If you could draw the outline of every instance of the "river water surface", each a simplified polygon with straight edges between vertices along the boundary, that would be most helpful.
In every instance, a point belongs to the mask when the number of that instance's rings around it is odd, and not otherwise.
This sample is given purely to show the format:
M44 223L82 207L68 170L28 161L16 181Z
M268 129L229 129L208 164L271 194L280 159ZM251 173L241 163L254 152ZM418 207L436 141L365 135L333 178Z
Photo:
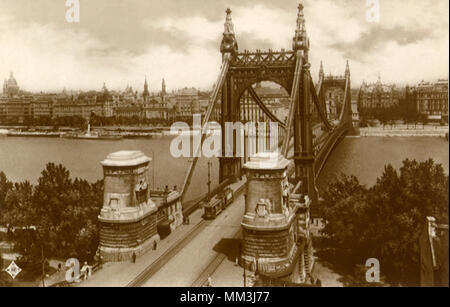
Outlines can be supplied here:
M122 150L140 150L150 157L154 157L150 170L150 176L155 175L155 187L182 185L189 163L187 158L173 158L169 151L171 138L167 137L159 139L126 139L119 141L98 141L55 138L0 137L0 171L4 172L10 180L17 181L28 180L35 184L47 162L62 163L70 172L72 177L78 177L93 181L101 179L103 175L100 163L111 152ZM397 168L401 166L401 162L408 157L422 161L431 157L438 163L442 164L447 174L449 170L449 156L448 143L444 138L426 137L364 137L362 138L345 138L335 149L324 168L319 178L318 186L322 190L330 180L341 172L356 175L364 185L372 185L381 174L385 164L390 163ZM207 159L200 158L193 176L191 185L188 191L187 199L191 199L207 191ZM218 182L218 158L212 158L211 178L213 188Z

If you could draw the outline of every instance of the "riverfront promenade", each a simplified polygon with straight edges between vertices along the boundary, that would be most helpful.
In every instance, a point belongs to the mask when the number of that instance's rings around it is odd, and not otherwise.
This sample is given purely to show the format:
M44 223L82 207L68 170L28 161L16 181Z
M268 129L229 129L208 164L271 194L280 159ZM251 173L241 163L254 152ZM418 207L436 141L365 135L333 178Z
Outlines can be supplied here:
M411 124L410 125L400 124L401 125L390 126L390 125L374 127L360 128L360 136L363 137L367 136L408 137L424 136L435 137L444 137L449 131L449 126L443 126L423 125L419 124L415 126Z
M181 240L201 222L202 218L202 214L201 210L198 210L190 216L190 224L181 226L171 233L170 235L159 242L156 250L150 250L142 256L136 259L135 264L130 261L122 262L114 262L104 263L102 269L94 273L90 278L75 285L79 287L122 287L126 286L131 282L143 271L149 266L153 264L156 260L164 255L172 246L177 244Z

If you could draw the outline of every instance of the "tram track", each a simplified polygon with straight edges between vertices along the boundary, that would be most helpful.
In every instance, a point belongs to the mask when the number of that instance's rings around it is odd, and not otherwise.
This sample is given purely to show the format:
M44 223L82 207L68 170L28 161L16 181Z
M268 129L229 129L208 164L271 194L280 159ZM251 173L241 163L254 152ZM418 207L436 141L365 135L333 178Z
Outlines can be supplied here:
M217 255L214 258L205 268L202 272L197 278L191 285L191 287L201 287L205 285L209 276L213 274L221 264L226 258L229 253L236 247L232 247L224 252ZM235 197L239 196L244 190L245 185L241 185L235 192ZM234 239L238 239L242 237L242 229L240 229L231 237Z
M220 253L214 257L214 258L206 267L198 277L191 285L191 287L200 287L204 286L207 282L209 276L213 274L232 251L236 248L236 246L232 246L232 247L222 253ZM233 235L233 239L237 239L241 238L242 234L242 230L240 229Z
M202 219L200 222L183 237L181 238L151 264L139 274L139 275L126 285L128 287L137 287L141 286L157 272L179 252L183 248L193 240L210 222Z
M156 273L175 256L209 225L212 221L203 219L195 225L187 234L179 239L166 251L161 255L152 263L143 270L142 272L126 285L126 287L137 287L142 286ZM209 271L214 270L214 272L226 257L226 253L217 255L208 265L205 269L199 276L197 279L199 283L207 279ZM234 191L235 197L239 196L243 191L245 187L244 183ZM241 231L240 229L232 238L236 238L240 235ZM197 211L200 208L196 208ZM203 277L206 276L206 279Z

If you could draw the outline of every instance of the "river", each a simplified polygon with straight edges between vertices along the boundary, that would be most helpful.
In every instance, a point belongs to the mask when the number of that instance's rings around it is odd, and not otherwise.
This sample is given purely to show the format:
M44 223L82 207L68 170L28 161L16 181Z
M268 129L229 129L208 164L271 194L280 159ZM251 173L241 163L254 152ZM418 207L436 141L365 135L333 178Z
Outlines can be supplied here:
M355 175L361 183L370 186L376 183L376 179L381 176L385 165L389 163L396 169L402 166L402 161L407 158L422 161L433 158L436 163L441 163L447 175L449 172L449 144L444 138L434 137L363 137L359 138L344 138L332 153L324 167L317 183L319 190L323 190L329 181L334 179L341 172L348 175Z
M150 157L154 157L150 170L150 176L155 175L155 187L182 185L189 163L187 158L174 158L169 154L170 138L166 137L159 139L126 139L119 141L93 141L56 138L0 137L0 169L13 181L28 180L35 184L47 162L61 163L69 170L73 178L78 177L93 181L101 179L103 175L100 163L109 153L120 150L140 150ZM441 163L448 174L449 170L449 156L448 143L444 138L428 137L365 137L361 138L345 138L336 148L327 162L318 181L318 186L322 190L332 178L341 172L356 175L363 184L372 185L381 174L385 164L390 163L397 168L401 166L401 162L406 158L416 159L422 161L432 157L437 163ZM193 176L191 185L188 191L187 199L191 199L207 191L207 159L200 158ZM218 184L218 159L213 157L211 170L212 188Z
M100 163L109 153L121 150L139 150L152 159L149 171L151 177L155 178L155 188L164 188L165 185L181 187L188 169L189 163L188 158L173 158L169 153L171 137L166 137L158 139L126 139L118 141L98 140L81 140L60 138L18 137L0 137L0 170L6 174L9 180L16 181L28 180L32 183L36 183L42 171L48 162L60 163L68 169L73 178L78 177L91 181L95 181L103 177L103 171ZM201 193L207 192L207 179L208 175L206 158L200 158L195 169L191 183L186 196L187 200L197 197ZM218 184L218 172L219 166L218 159L211 159L212 164L211 173L212 188Z

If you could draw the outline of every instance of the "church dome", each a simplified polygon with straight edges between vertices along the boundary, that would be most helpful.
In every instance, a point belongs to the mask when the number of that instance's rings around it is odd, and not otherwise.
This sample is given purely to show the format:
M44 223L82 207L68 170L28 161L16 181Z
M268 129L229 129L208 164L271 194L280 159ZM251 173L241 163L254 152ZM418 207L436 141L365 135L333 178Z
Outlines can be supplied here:
M13 87L18 86L16 79L14 77L12 71L10 75L10 76L7 82L8 87Z
M14 77L12 71L9 78L9 79L5 81L3 89L4 94L6 94L9 96L14 96L18 94L19 92L19 87L15 78Z

